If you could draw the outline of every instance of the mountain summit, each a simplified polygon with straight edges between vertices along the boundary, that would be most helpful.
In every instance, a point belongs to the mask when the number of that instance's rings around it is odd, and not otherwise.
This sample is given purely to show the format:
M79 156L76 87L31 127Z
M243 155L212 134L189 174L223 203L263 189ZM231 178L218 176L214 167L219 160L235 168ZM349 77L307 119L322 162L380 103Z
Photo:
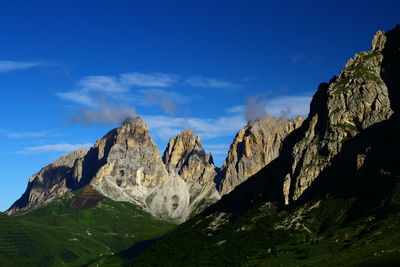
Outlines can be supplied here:
M220 175L221 179L218 185L219 190L222 195L229 193L238 185L248 178L252 176L274 159L280 154L282 142L287 135L302 124L304 118L300 116L293 119L288 119L267 115L250 122L238 132L228 152L228 155L221 169Z

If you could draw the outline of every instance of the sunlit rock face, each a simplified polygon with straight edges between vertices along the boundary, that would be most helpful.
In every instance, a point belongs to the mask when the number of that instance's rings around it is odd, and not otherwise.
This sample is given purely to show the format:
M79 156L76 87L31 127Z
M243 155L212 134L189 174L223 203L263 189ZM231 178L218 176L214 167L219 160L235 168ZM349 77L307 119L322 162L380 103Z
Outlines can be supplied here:
M194 136L194 133L192 129L188 129L183 131L178 135L170 140L163 155L163 160L168 169L172 170L176 173L178 173L181 178L186 181L196 181L203 184L213 181L216 175L216 169L214 165L212 155L205 152L201 143L200 135Z
M97 142L92 150L96 151L98 161L105 162L97 171L90 183L94 188L109 198L119 201L126 201L138 204L156 217L176 222L182 222L209 205L217 201L220 197L215 187L214 181L216 170L210 154L206 154L201 144L200 136L195 137L194 132L189 128L170 140L162 159L158 149L151 137L147 127L141 118L136 117L125 121L121 127L112 131Z
M249 122L246 126L242 128L236 136L228 152L228 155L221 169L221 181L219 186L219 190L222 195L226 194L233 190L239 184L256 173L279 155L283 139L291 132L302 124L304 118L300 116L293 119L288 119L267 115L259 119Z
M214 181L218 171L214 165L212 155L205 152L201 143L201 139L199 135L196 136L191 128L183 131L175 137L171 138L163 155L163 160L171 177L178 177L184 181L189 196L189 200L186 204L186 198L180 198L182 205L187 205L187 209L183 214L182 212L184 218L188 218L188 216L195 214L220 199L220 196L216 188Z
M97 171L90 183L95 189L114 200L142 203L144 198L148 191L148 188L151 188L166 180L168 174L162 160L158 149L151 137L148 128L140 117L135 117L127 120L118 128L112 131L104 137L96 142L93 150L97 150L97 160L105 162Z
M42 205L72 190L79 181L76 180L74 176L74 166L83 159L87 152L85 149L79 149L63 156L57 160L51 163L30 177L27 188L23 195L13 204L7 212L8 214L12 214L18 211L22 211L31 208Z
M83 150L76 151L66 155L44 168L38 173L32 176L27 189L23 196L8 210L9 215L20 210L33 208L51 201L71 191L90 185L101 194L116 201L125 201L139 205L152 214L160 218L176 222L182 222L211 204L217 201L220 197L215 187L214 180L217 172L212 160L211 154L206 154L201 144L200 136L195 137L193 130L186 130L171 140L164 154L164 162L156 145L151 137L147 126L141 118L137 116L125 120L120 127L112 130L99 140L95 144L89 151Z

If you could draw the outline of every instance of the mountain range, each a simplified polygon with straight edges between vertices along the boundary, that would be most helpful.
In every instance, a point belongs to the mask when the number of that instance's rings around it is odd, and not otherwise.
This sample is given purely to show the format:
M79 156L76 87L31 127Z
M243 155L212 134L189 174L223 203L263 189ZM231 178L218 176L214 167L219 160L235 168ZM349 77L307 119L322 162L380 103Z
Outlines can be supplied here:
M273 159L278 156L283 138L294 129L300 126L304 118L286 119L267 115L259 120L250 122L239 132L230 148L228 156L222 168L218 168L214 165L212 155L205 152L201 143L201 138L190 129L185 130L170 140L162 156L153 140L143 119L137 116L125 120L120 127L112 130L96 142L89 151L82 149L67 154L42 169L31 177L25 192L7 211L9 215L19 213L43 206L66 194L80 189L86 186L90 186L104 196L113 200L133 203L141 207L155 217L177 223L181 223L213 203L219 200L221 196L229 192L237 185L258 171Z
M31 177L25 192L0 219L15 235L3 233L0 239L9 253L0 253L0 260L28 263L27 256L35 252L41 265L61 265L78 266L87 264L108 266L113 264L127 266L193 266L230 265L234 266L331 265L397 265L400 261L399 231L400 191L399 147L400 69L400 25L388 32L378 31L373 38L371 51L358 53L347 62L344 69L327 83L321 83L313 97L308 117L289 119L267 115L250 122L236 134L221 169L214 165L212 156L203 149L200 136L188 129L171 138L163 154L157 148L144 121L139 117L131 117L97 141L89 151L83 149L69 153L45 167ZM47 243L46 230L61 238L48 243L54 245L50 255L33 247ZM98 248L99 244L108 249L104 251ZM139 228L149 229L145 235ZM99 217L100 227L95 224ZM114 215L122 218L116 221Z

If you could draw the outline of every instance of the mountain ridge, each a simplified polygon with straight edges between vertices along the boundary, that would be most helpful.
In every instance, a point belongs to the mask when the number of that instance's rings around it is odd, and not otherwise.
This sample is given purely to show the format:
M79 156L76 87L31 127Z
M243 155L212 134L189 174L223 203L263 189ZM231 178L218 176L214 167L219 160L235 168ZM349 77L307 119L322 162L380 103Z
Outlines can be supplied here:
M156 145L153 141L148 128L142 118L136 116L125 120L120 127L113 129L99 139L89 151L81 150L72 152L60 158L61 163L65 157L70 159L65 169L57 177L53 178L53 163L43 168L49 170L47 175L42 175L41 179L52 185L48 187L33 186L31 181L22 197L13 204L6 213L10 215L37 207L42 207L56 198L89 185L105 196L116 201L126 201L138 205L158 218L175 222L182 222L220 199L220 192L218 192L218 179L224 178L221 170L214 165L211 153L207 154L202 147L200 135L195 136L193 129L187 129L170 139L162 156ZM274 141L260 143L254 142L246 145L246 149L252 151L255 156L262 153L262 157L272 158L278 155L283 137L289 132L300 125L303 120L299 117L293 120L266 116L250 123L240 131L244 132L261 131L261 139L268 138ZM247 167L248 170L259 169L266 165L267 161L260 160ZM251 175L247 174L229 188L234 186ZM50 191L52 186L58 189Z

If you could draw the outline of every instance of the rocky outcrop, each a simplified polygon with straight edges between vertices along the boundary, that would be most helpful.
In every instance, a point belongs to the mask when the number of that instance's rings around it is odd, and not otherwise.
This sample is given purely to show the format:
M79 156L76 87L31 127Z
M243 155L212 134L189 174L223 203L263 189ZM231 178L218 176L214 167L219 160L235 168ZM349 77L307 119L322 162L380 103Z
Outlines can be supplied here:
M90 183L97 191L110 198L117 201L126 201L138 204L150 213L157 217L175 222L183 222L193 214L200 211L200 207L214 203L220 198L213 181L216 174L211 155L207 155L202 147L199 135L195 138L193 130L185 130L170 141L162 159L158 149L151 137L147 127L141 118L137 117L125 121L121 127L112 131L103 138L97 141L93 149L99 162L104 161L104 163L96 172Z
M168 170L178 174L183 180L188 181L190 180L199 182L200 184L204 184L214 180L216 173L216 169L213 163L213 159L211 154L206 154L201 144L200 135L194 136L194 133L192 129L186 129L174 138L171 138L163 155L163 161Z
M187 130L171 140L164 154L164 162L156 145L151 137L147 126L140 117L133 117L123 122L122 126L112 130L96 142L94 146L89 151L81 150L66 155L43 169L32 177L26 192L9 210L9 214L21 209L28 209L72 191L89 185L102 195L114 200L130 202L139 205L152 214L160 218L176 222L183 222L192 215L199 212L204 208L217 201L220 197L215 187L214 181L216 170L210 154L206 154L201 144L200 136L195 137L193 130Z
M256 173L279 155L283 139L291 132L302 124L304 118L300 116L293 119L288 119L267 115L259 119L250 122L243 128L239 132L236 136L229 150L228 155L221 169L221 181L219 186L219 190L222 195L226 194L233 190L239 184Z
M185 221L189 216L191 212L189 208L190 200L190 196L188 184L181 178L177 175L170 175L165 182L158 185L151 190L147 195L145 200L146 210L157 217L163 219L179 222Z
M21 210L24 210L44 204L74 189L77 182L74 176L74 167L87 153L86 149L79 149L63 156L57 160L51 163L30 177L27 188L23 195L13 204L7 212L9 215Z
M93 149L97 153L97 157L100 162L104 158L104 164L96 172L90 183L95 189L112 199L119 201L125 201L141 203L148 191L147 188L152 188L166 180L168 174L163 163L158 149L151 137L148 128L140 117L135 117L125 121L120 128L115 129L101 139L97 141Z
M171 138L163 155L163 160L168 170L171 177L176 177L175 180L180 180L184 181L184 185L181 183L176 191L186 191L179 199L177 195L169 195L168 199L175 199L175 203L179 203L178 207L186 207L186 210L179 212L179 209L173 207L176 211L173 213L180 213L183 218L187 218L192 215L197 213L208 206L219 200L220 196L215 186L214 180L217 174L216 168L213 163L212 155L205 152L202 146L200 136L195 136L192 129L188 129L183 131L175 137ZM165 191L165 187L163 184L158 191ZM159 207L159 203L151 206ZM174 185L179 184L175 181ZM167 183L172 185L172 182ZM153 200L154 204L157 202Z
M303 136L292 148L290 166L284 180L283 191L285 202L287 204L299 198L302 194L331 162L334 157L341 151L343 143L357 135L372 125L388 119L393 113L388 87L380 75L385 68L383 61L384 57L382 53L386 43L386 34L380 30L373 39L372 44L373 50L355 55L354 59L350 59L342 72L328 83L321 84L311 103L310 115L305 124ZM360 157L359 168L362 164Z

